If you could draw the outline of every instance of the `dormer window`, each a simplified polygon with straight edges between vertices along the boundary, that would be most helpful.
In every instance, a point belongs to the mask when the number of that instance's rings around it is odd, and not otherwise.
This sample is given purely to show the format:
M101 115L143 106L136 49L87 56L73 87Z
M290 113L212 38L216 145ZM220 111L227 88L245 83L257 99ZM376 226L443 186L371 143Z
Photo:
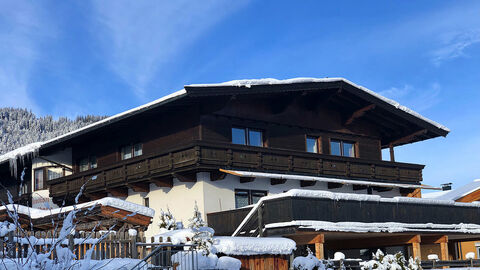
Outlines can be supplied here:
M143 144L139 143L131 145L128 145L121 147L121 154L122 160L131 159L129 158L140 156L143 154Z
M356 157L355 148L355 142L339 140L335 140L333 138L330 142L330 151L331 155L341 156L352 157Z
M259 130L255 129L245 128L240 128L234 127L236 128L232 128L232 143L237 144L255 146L259 147L263 147L263 132Z

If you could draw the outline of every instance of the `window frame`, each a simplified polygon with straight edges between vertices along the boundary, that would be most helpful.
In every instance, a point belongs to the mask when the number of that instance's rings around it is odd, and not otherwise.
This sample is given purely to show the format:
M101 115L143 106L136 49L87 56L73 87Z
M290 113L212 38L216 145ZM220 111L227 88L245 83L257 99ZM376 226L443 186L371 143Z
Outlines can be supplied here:
M354 158L358 158L357 143L356 141L340 139L332 138L330 138L329 143L330 156L335 154L332 154L332 142L339 142L340 144L340 155L334 155L337 156ZM351 144L353 147L353 156L348 156L344 155L344 144L346 143Z
M305 135L305 151L309 153L321 154L322 152L321 136L319 136L307 135L309 134ZM308 148L308 140L310 139L314 139L316 142L316 152L310 152Z
M46 167L43 167L39 168L35 168L33 171L33 191L39 191L47 189L46 186L45 180L46 178ZM42 179L42 188L37 188L37 182L36 173L37 171L41 171Z
M230 140L232 144L241 145L243 145L255 147L266 147L264 132L264 130L257 128L253 128L238 126L232 126L230 136L231 134L231 140ZM234 143L233 140L233 129L240 129L244 131L244 138L245 144ZM260 133L261 145L259 146L255 145L251 145L250 140L250 133L251 131Z
M123 145L120 148L120 159L123 160L128 160L133 158L138 157L143 155L143 143L139 142L138 143L134 143ZM124 157L126 152L125 153L124 149L129 148L130 152L130 157L126 158ZM136 154L137 151L135 150L137 146L140 146L140 154Z
M77 163L78 167L78 172L83 172L98 168L98 161L96 156L94 155L90 156L88 156L78 159ZM86 166L87 166L86 169L82 169L82 161L86 161L85 160L87 161ZM95 163L91 162L95 159Z
M268 195L268 191L266 190L259 190L241 189L234 189L235 208L237 209L243 207L254 204L253 203L253 198L252 194L255 193L262 193L265 195L261 197L264 197ZM246 192L247 194L247 198L248 204L244 206L238 206L236 202L236 197L238 192Z

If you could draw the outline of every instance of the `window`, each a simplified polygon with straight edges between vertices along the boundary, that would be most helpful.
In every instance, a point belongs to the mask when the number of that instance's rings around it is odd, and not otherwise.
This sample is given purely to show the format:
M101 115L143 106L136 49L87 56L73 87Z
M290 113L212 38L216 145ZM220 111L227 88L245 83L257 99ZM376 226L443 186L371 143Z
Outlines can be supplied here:
M252 129L246 128L232 128L232 143L237 144L255 146L259 147L263 147L263 132L259 130Z
M43 190L44 188L44 168L39 168L41 169L35 169L34 172L34 189L35 191L39 190Z
M121 150L121 154L122 160L129 159L133 157L141 156L143 153L143 144L139 143L132 145L127 145L122 147Z
M259 201L261 197L263 197L267 195L267 191L249 190L235 190L235 204L236 208L238 208L257 203Z
M146 196L143 200L143 204L145 207L149 207L149 198L147 197Z
M308 136L306 138L306 151L312 153L320 153L319 143L319 139L318 137Z
M330 143L330 147L331 155L343 156L350 157L355 157L355 143L353 142L337 140L331 140Z
M57 168L57 170L50 168L48 168L47 171L47 179L50 180L51 180L62 177L63 176L63 172L59 172Z
M90 156L92 157L87 157L80 160L79 163L79 171L81 172L86 171L90 169L94 169L97 168L97 161L96 156Z

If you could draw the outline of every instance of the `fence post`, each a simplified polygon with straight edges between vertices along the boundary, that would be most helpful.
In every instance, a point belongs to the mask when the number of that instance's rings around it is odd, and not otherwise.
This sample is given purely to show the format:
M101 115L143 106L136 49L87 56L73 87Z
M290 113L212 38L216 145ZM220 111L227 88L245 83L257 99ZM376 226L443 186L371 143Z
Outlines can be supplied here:
M133 236L134 235L130 236L131 253L132 260L133 259L138 259L138 252L136 242L136 236L137 235Z
M14 232L12 231L11 230L8 234L7 247L8 251L8 257L10 258L14 258L15 256L15 249L14 236Z

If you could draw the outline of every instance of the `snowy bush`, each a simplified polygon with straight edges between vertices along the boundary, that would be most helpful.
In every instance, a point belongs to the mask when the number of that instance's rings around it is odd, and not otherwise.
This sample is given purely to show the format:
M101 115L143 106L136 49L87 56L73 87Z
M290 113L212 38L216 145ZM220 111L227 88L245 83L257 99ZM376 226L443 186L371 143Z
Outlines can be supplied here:
M170 211L168 207L166 212L163 211L163 209L160 209L160 220L158 226L159 224L160 229L169 230L173 230L177 229L177 223L175 219Z
M377 250L377 252L373 255L373 259L362 264L362 270L371 270L375 269L382 270L421 270L420 260L411 258L407 261L401 252L399 252L393 255L391 254L384 254L381 250Z
M325 266L323 262L318 259L314 256L312 251L307 246L307 253L308 253L306 257L300 256L296 257L293 261L293 266L295 270L324 270Z

